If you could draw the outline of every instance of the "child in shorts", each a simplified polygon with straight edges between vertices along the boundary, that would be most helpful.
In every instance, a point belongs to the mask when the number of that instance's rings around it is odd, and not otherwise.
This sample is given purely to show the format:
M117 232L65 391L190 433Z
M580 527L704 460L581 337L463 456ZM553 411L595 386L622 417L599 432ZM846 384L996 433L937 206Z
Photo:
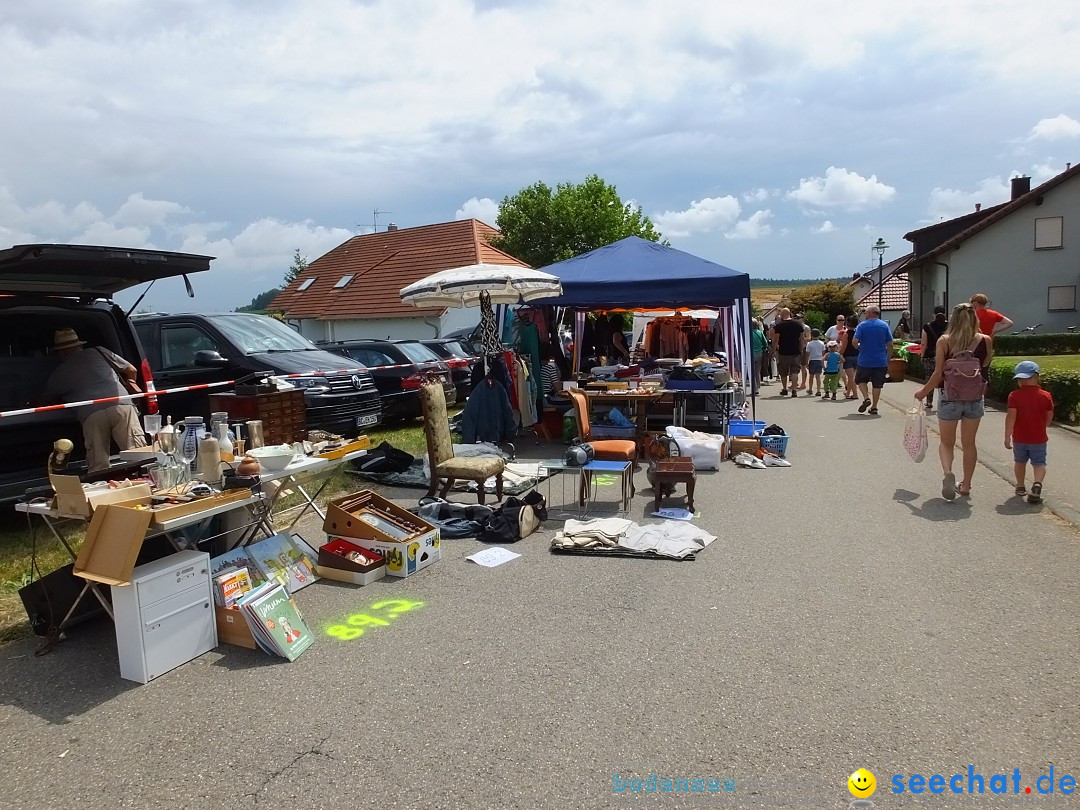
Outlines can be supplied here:
M822 385L823 360L825 351L825 345L820 339L821 332L817 329L811 329L811 339L806 346L808 362L809 382L808 386L810 396L815 395L815 389L818 395L824 396Z
M838 349L838 341L832 340L827 343L826 347L827 353L824 360L824 390L821 396L836 401L839 384L839 375L843 359Z
M1040 368L1035 362L1026 360L1019 363L1014 370L1014 377L1018 382L1018 388L1008 395L1004 443L1006 448L1012 448L1014 457L1015 493L1018 497L1027 497L1027 502L1033 504L1041 503L1042 488L1046 470L1046 460L1048 437L1047 428L1054 418L1054 403L1051 394L1040 387ZM1030 460L1033 472L1033 484L1029 494L1025 487L1026 466Z

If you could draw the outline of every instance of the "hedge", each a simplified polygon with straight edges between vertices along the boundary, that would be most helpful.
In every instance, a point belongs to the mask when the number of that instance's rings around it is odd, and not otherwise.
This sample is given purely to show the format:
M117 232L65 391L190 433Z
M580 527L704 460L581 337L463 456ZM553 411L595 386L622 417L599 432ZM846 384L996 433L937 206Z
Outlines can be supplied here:
M1071 424L1080 424L1080 372L1048 369L1040 375L1042 387L1051 392L1055 405L1055 420ZM1000 403L1005 403L1010 392L1016 388L1016 382L1014 378L1014 364L1010 361L1000 363L992 362L989 375L990 379L987 397ZM908 360L908 376L921 380L926 379L921 357L913 356ZM999 338L995 338L995 349L997 351Z
M1007 335L1001 334L994 336L994 353L1000 356L1040 356L1080 353L1080 333L1061 333Z

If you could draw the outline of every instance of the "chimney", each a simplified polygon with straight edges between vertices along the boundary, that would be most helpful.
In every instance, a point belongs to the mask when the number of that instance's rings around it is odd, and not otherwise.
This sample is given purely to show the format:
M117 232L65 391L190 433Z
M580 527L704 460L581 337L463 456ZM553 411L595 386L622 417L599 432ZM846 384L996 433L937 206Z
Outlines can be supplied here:
M398 226L394 223L392 222L387 225L387 229L386 229L388 232L393 231L398 231Z
M975 206L975 212L977 212L981 211L981 203L976 203Z
M1012 178L1011 183L1011 199L1014 200L1027 193L1031 190L1030 177L1024 176Z

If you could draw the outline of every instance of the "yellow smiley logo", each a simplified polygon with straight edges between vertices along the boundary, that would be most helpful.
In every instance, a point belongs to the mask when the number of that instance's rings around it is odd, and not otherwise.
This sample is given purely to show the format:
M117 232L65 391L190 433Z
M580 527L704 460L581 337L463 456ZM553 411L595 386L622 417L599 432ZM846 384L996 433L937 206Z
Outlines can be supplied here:
M876 789L876 781L874 776L871 772L864 768L860 768L849 776L848 783L848 788L851 794L857 798L867 798L873 795Z

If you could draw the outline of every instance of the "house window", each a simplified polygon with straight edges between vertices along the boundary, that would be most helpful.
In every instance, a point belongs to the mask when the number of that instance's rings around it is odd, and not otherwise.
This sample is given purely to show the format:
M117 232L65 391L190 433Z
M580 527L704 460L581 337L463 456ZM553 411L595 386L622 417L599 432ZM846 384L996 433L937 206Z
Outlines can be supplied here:
M309 288L313 284L317 277L313 277L307 279L303 281L301 285L298 287L297 292L302 292Z
M1059 217L1035 218L1035 229L1034 246L1035 250L1061 248L1063 245L1063 218Z
M335 284L333 289L342 289L352 280L354 276L350 274L344 276Z
M1048 311L1076 311L1076 285L1070 285L1068 286L1052 286L1048 287Z

